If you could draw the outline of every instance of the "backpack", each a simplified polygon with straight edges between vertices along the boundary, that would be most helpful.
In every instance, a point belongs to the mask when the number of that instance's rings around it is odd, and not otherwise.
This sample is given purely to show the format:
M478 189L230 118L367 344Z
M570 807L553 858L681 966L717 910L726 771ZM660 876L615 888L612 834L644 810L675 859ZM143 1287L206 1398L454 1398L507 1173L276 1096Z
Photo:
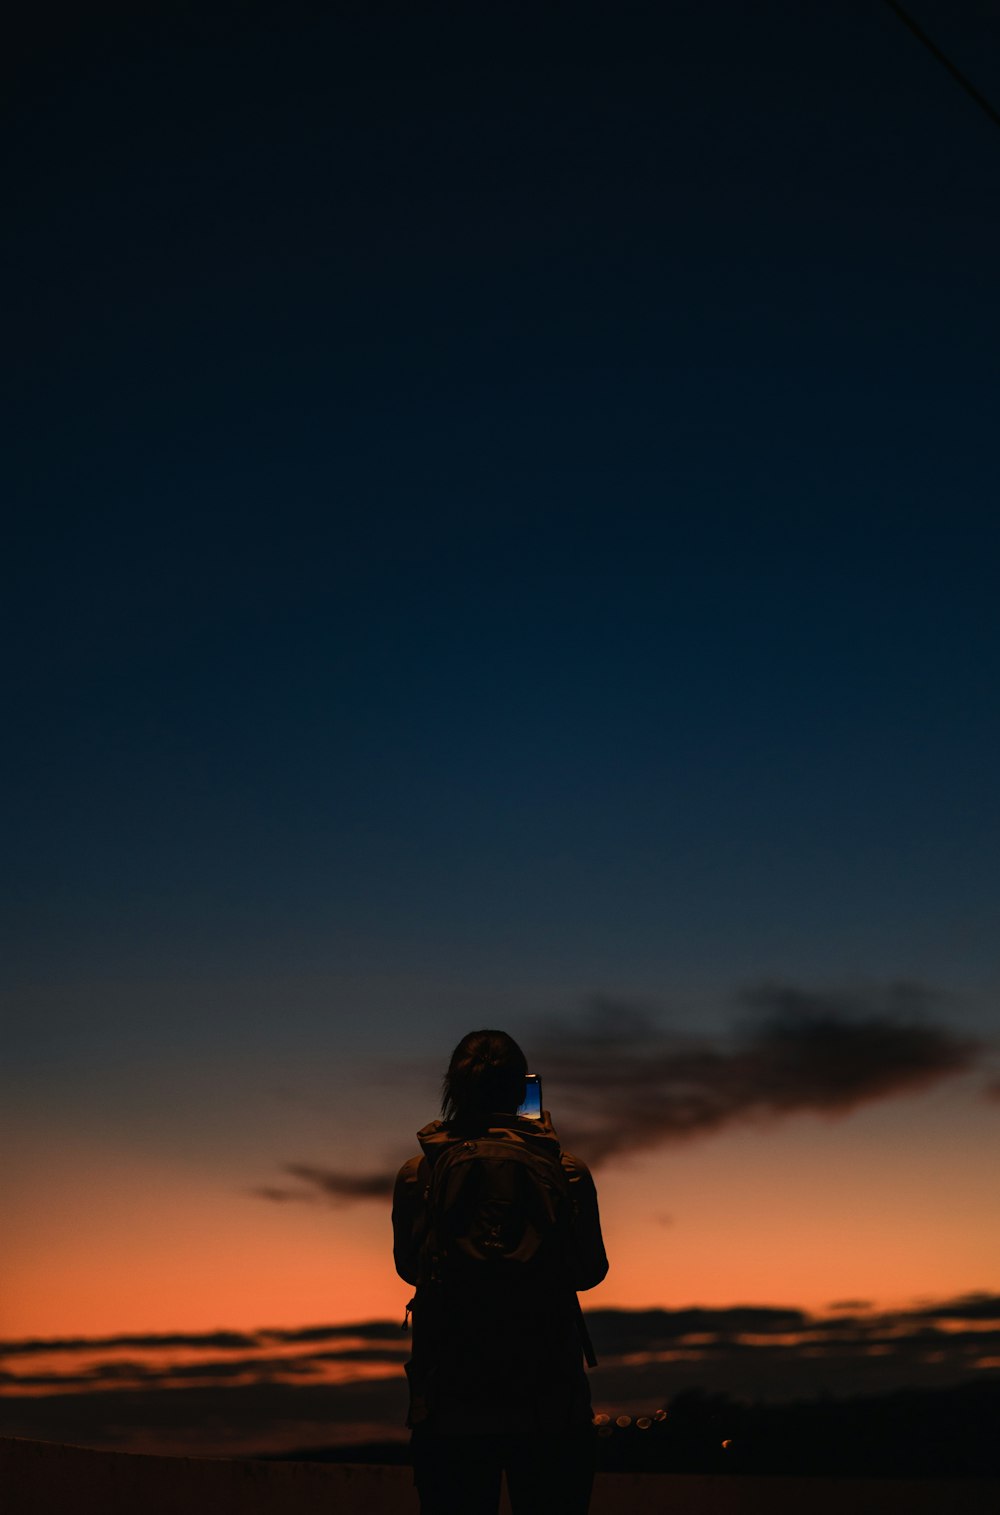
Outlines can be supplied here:
M425 1191L427 1231L422 1254L421 1281L497 1289L541 1286L545 1277L556 1283L566 1272L565 1254L571 1205L568 1180L558 1157L536 1151L526 1145L489 1134L453 1143L436 1156Z
M572 1211L569 1181L559 1157L502 1137L485 1134L450 1144L435 1155L424 1192L427 1227L421 1251L417 1292L407 1307L404 1329L412 1312L414 1323L413 1356L406 1369L411 1391L411 1426L426 1416L438 1372L475 1387L481 1398L488 1380L500 1396L510 1393L512 1364L518 1377L536 1350L546 1359L546 1342L565 1363L571 1360L573 1339L591 1367L597 1363L572 1282L567 1257Z

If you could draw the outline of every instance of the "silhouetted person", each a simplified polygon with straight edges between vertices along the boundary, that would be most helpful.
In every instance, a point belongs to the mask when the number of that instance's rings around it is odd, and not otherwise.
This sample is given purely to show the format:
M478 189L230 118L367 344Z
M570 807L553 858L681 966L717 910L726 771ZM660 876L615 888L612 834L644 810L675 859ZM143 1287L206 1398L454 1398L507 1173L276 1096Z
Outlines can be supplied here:
M525 1097L526 1059L517 1044L502 1031L486 1030L469 1033L455 1049L444 1082L442 1115L417 1133L423 1153L404 1164L396 1180L393 1205L394 1257L399 1276L414 1285L412 1357L407 1364L415 1482L423 1515L497 1515L502 1471L506 1472L513 1515L587 1515L593 1478L594 1434L589 1386L582 1357L594 1362L575 1291L596 1286L608 1273L593 1179L584 1164L561 1150L547 1110L535 1120L516 1114Z

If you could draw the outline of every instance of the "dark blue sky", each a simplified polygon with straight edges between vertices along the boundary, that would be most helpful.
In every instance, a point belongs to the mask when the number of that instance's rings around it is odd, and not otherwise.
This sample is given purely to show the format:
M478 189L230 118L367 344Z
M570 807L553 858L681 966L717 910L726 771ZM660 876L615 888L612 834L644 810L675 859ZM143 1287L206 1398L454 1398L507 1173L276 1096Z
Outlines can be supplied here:
M6 195L9 521L4 539L3 954L5 1172L0 1210L13 1220L4 1335L226 1328L397 1317L406 1300L392 1271L383 1188L432 1114L448 1052L474 1024L505 1025L538 1063L560 1132L591 1134L612 1268L606 1305L907 1303L996 1288L997 1223L982 1207L994 1176L998 875L1000 133L880 0L833 4L209 4L29 10L12 54ZM915 14L983 91L1000 101L1000 5L912 0Z
M793 5L169 7L126 18L109 11L29 36L19 71L12 218L14 520L7 540L10 953L15 983L337 961L607 983L775 972L985 978L994 972L997 830L997 394L1000 135L882 5L855 0L827 11ZM1000 91L997 6L914 3L915 12L984 90Z

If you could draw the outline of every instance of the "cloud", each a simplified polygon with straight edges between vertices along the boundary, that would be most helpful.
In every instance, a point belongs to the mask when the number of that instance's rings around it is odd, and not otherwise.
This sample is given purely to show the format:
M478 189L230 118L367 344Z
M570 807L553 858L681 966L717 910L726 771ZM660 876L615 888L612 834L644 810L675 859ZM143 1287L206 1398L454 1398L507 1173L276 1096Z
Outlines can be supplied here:
M360 1338L367 1340L388 1340L398 1342L400 1335L399 1322L371 1321L359 1324L325 1325L291 1329L271 1329L261 1332L261 1338L271 1342L308 1343L345 1337Z
M0 1341L0 1356L91 1351L96 1347L111 1349L128 1349L211 1348L233 1350L243 1350L256 1346L260 1340L256 1334L230 1331L217 1331L209 1333L167 1333L121 1334L103 1337L33 1338ZM329 1328L331 1332L341 1328Z
M406 1395L402 1359L410 1347L397 1322L370 1322L224 1335L232 1355L219 1353L221 1333L9 1342L4 1345L29 1371L0 1374L0 1404L8 1434L181 1455L264 1452L403 1435ZM596 1409L643 1414L694 1387L760 1401L811 1400L821 1393L846 1395L969 1384L995 1375L1000 1359L1000 1295L984 1293L918 1304L900 1311L865 1310L856 1316L753 1305L640 1310L600 1309L586 1312L600 1365L591 1375ZM179 1341L191 1350L179 1361L172 1343ZM287 1343L299 1341L304 1349L288 1354ZM113 1355L132 1343L127 1360ZM47 1346L51 1360L36 1356Z
M253 1187L247 1191L251 1196L276 1203L318 1203L319 1196L314 1192L307 1190L286 1189L275 1186L264 1185Z
M52 1357L60 1362L75 1357L94 1357L94 1353L139 1353L132 1357L115 1357L112 1367L98 1364L79 1382L87 1382L96 1373L128 1377L138 1373L152 1373L155 1362L174 1362L178 1348L186 1348L187 1353L233 1353L226 1362L238 1361L249 1367L278 1360L283 1369L288 1362L322 1362L333 1357L346 1360L384 1360L387 1352L393 1361L401 1345L408 1346L408 1338L402 1338L399 1321L349 1321L338 1326L269 1327L253 1332L174 1332L135 1336L29 1336L12 1341L0 1341L0 1361L15 1357ZM255 1357L288 1346L311 1348L305 1356ZM158 1368L155 1373L188 1373L188 1367ZM69 1382L66 1375L60 1372L52 1382ZM329 1343L346 1342L329 1351Z
M977 1292L960 1297L944 1304L938 1302L906 1313L906 1318L914 1320L933 1319L1000 1321L1000 1295L986 1292Z
M816 993L775 983L744 991L737 998L743 1014L728 1036L712 1039L680 1034L664 1028L642 1009L608 1000L596 1000L577 1018L552 1023L531 1043L534 1064L549 1071L546 1087L558 1093L561 1129L569 1145L596 1163L621 1155L707 1135L739 1122L772 1120L807 1111L841 1116L867 1103L920 1090L971 1067L982 1051L982 1044L926 1020L929 993L918 986L897 985L878 995Z
M279 1203L295 1202L314 1203L323 1200L339 1205L366 1200L384 1201L392 1195L396 1174L394 1170L371 1174L357 1174L304 1163L287 1163L282 1165L283 1171L298 1179L303 1187L294 1189L274 1186L260 1186L249 1191L256 1197Z
M986 1047L931 1020L936 997L921 985L903 982L865 993L814 991L779 982L744 989L735 997L740 1016L728 1034L710 1039L665 1027L643 1008L610 998L593 997L577 1016L546 1021L530 1041L531 1062L544 1072L550 1103L559 1108L559 1129L568 1147L596 1167L618 1157L708 1135L737 1123L771 1121L806 1112L838 1116L878 1100L913 1093L972 1067ZM359 1174L296 1161L283 1165L283 1171L298 1180L298 1186L263 1185L248 1192L273 1203L383 1203L393 1194L394 1171Z

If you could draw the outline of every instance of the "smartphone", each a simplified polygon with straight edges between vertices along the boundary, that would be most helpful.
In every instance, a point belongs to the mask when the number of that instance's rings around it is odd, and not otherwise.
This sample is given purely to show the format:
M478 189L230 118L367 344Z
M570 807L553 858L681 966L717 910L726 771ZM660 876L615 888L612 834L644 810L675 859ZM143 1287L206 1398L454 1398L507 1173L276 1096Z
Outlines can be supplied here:
M541 1119L542 1113L542 1093L541 1080L538 1075L528 1073L525 1080L526 1086L525 1099L516 1112L518 1116L534 1119Z

